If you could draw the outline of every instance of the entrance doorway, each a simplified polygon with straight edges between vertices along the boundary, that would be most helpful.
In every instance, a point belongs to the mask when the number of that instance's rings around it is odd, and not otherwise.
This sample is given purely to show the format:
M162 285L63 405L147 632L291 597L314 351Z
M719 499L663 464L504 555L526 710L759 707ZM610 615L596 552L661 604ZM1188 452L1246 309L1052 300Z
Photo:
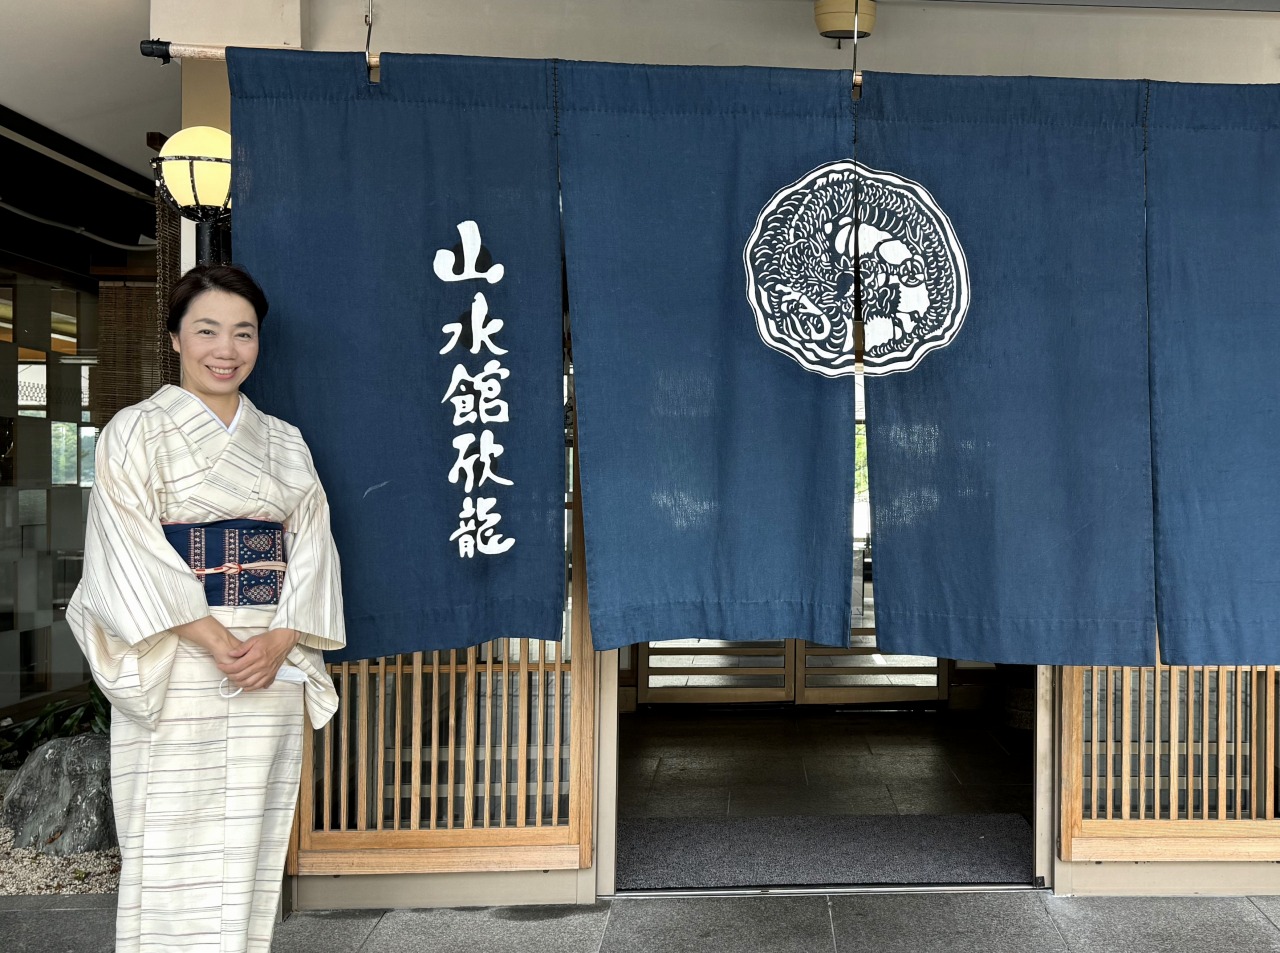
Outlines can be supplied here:
M959 667L945 660L888 658L875 652L873 632L848 655L786 642L748 645L689 642L644 646L633 658L637 705L619 715L616 886L619 891L910 885L1032 885L1034 864L1034 668Z

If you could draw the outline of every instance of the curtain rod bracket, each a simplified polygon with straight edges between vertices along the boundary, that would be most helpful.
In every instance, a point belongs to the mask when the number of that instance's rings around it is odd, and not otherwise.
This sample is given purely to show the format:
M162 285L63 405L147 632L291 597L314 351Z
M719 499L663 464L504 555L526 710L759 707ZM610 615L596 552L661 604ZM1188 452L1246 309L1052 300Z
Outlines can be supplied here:
M140 41L140 52L143 57L160 58L162 65L169 65L172 60L170 53L170 42L157 39Z

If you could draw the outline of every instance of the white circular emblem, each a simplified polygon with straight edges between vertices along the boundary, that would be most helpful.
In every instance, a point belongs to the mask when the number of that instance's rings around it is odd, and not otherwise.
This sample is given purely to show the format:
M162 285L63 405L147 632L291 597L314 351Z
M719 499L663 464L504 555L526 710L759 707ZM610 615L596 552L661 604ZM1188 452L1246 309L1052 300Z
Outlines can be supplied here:
M812 371L831 377L855 373L855 283L860 276L864 325L864 373L878 375L910 370L931 350L949 345L962 325L970 301L967 262L949 220L926 189L916 182L845 160L824 165L776 193L760 213L744 251L748 296L762 340ZM855 184L859 201L855 217Z

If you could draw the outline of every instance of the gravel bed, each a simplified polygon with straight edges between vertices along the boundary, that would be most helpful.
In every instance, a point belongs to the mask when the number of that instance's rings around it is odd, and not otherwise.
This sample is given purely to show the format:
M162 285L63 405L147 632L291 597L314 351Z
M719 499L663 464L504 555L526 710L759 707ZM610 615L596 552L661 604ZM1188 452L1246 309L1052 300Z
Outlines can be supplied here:
M0 828L0 896L44 894L76 894L111 893L117 890L121 862L118 850L87 852L67 857L46 856L33 849L13 847L14 835L11 830Z

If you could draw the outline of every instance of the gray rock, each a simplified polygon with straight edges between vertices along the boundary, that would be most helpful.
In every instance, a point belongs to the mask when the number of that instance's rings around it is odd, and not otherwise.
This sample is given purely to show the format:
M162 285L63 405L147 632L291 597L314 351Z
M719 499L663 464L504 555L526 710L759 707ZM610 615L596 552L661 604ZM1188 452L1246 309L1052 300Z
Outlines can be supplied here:
M0 824L15 832L14 846L32 848L49 855L66 856L87 851L99 851L118 846L110 790L110 741L105 735L84 734L69 738L55 739L38 748L21 767L5 795L0 812Z
M0 769L0 801L3 801L4 796L17 774L17 769Z

